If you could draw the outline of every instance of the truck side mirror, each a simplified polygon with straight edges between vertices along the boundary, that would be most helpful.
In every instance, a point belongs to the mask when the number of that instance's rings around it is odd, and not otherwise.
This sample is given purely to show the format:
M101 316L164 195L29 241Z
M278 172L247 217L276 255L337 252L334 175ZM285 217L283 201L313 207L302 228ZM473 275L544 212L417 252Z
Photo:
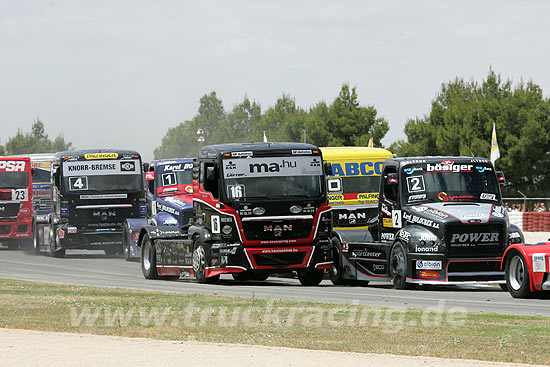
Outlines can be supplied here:
M324 162L324 166L325 174L328 176L332 176L333 174L332 164L329 162Z
M57 164L53 166L52 171L53 182L56 187L60 190L61 190L60 175L60 166Z
M497 179L500 185L501 184L502 184L506 182L504 174L502 171L497 171L496 173Z
M216 179L215 168L216 167L207 167L206 170L206 178L208 181L212 181Z
M386 184L390 186L394 186L399 184L397 173L388 173L386 179Z
M34 177L36 177L38 173L37 169L35 168L31 168L31 175Z

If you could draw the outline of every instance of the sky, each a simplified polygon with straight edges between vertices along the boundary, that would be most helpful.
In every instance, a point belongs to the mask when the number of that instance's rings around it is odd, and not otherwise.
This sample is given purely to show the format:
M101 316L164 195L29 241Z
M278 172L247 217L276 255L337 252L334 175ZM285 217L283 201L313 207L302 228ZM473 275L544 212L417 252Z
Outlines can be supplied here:
M406 138L403 130L407 119L426 116L442 85L458 77L481 82L492 68L505 79L518 83L531 80L540 86L547 98L550 90L550 21L550 1L541 0L453 1L438 0L324 1L211 1L145 1L137 0L49 1L3 0L0 9L0 145L20 131L28 132L37 116L43 122L50 139L61 134L77 148L114 148L139 150L145 160L150 160L168 129L190 119L197 113L200 97L214 90L228 111L246 96L262 105L264 111L284 93L291 95L300 107L309 108L321 101L332 102L345 82L357 88L360 104L374 106L391 127L382 143L387 146L397 140Z

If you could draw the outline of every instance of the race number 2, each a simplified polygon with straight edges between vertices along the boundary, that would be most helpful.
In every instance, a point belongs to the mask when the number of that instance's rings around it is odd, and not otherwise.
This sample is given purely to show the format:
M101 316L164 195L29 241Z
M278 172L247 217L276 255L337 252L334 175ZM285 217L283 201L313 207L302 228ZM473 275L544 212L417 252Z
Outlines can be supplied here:
M12 192L12 201L28 201L28 190L26 189L13 189Z
M401 210L392 210L392 224L393 228L402 228L402 215Z

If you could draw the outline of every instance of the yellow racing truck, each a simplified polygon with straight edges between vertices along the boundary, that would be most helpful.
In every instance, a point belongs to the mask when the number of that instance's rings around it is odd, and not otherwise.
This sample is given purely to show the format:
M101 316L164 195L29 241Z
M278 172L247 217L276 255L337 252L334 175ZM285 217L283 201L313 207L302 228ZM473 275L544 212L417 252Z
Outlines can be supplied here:
M348 234L354 236L367 233L368 223L377 217L378 211L378 197L380 178L385 160L394 157L392 153L386 149L370 147L350 147L327 147L321 148L324 160L332 164L333 175L327 176L327 183L329 203L332 207L334 232L340 237L346 238ZM347 249L340 250L335 246L333 256L334 261L333 270L329 273L333 284L343 284L351 282L350 280L342 279L342 267L345 262L343 258L346 254Z

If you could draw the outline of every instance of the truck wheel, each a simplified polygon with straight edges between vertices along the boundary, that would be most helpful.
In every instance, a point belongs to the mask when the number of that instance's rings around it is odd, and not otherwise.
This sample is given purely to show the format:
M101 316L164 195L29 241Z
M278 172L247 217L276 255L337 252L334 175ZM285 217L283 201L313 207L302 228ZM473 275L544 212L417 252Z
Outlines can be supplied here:
M351 284L350 281L342 279L343 273L343 269L341 249L342 247L340 241L336 238L332 238L333 254L333 264L332 268L329 272L329 277L331 281L334 285L347 285Z
M320 284L323 279L324 274L324 270L312 269L301 269L297 271L299 282L304 286L316 286Z
M409 284L406 281L408 259L407 261L407 255L403 246L399 241L393 247L391 251L390 260L390 274L394 289L406 289L411 288Z
M55 227L52 229L50 229L50 245L48 251L49 256L51 257L60 258L64 258L66 253L66 251L63 247L63 249L56 249L56 244L58 239L56 234Z
M123 254L125 261L130 261L130 250L129 245L130 247L129 238L129 229L127 224L126 221L123 225L123 238L122 240Z
M522 255L516 252L507 260L505 267L505 276L508 289L513 298L530 298L533 294L530 289L529 278L529 272L525 261Z
M40 243L39 230L37 225L36 222L33 222L33 246L32 251L34 255L39 255L40 253Z
M209 252L205 248L204 243L196 242L194 247L193 256L193 268L196 278L199 283L208 283L212 284L218 282L220 276L219 275L212 277L206 277L206 266L210 263L209 258Z
M156 267L156 251L154 246L154 242L151 240L147 234L145 234L142 239L141 248L141 266L143 275L147 279L158 279L158 275Z

